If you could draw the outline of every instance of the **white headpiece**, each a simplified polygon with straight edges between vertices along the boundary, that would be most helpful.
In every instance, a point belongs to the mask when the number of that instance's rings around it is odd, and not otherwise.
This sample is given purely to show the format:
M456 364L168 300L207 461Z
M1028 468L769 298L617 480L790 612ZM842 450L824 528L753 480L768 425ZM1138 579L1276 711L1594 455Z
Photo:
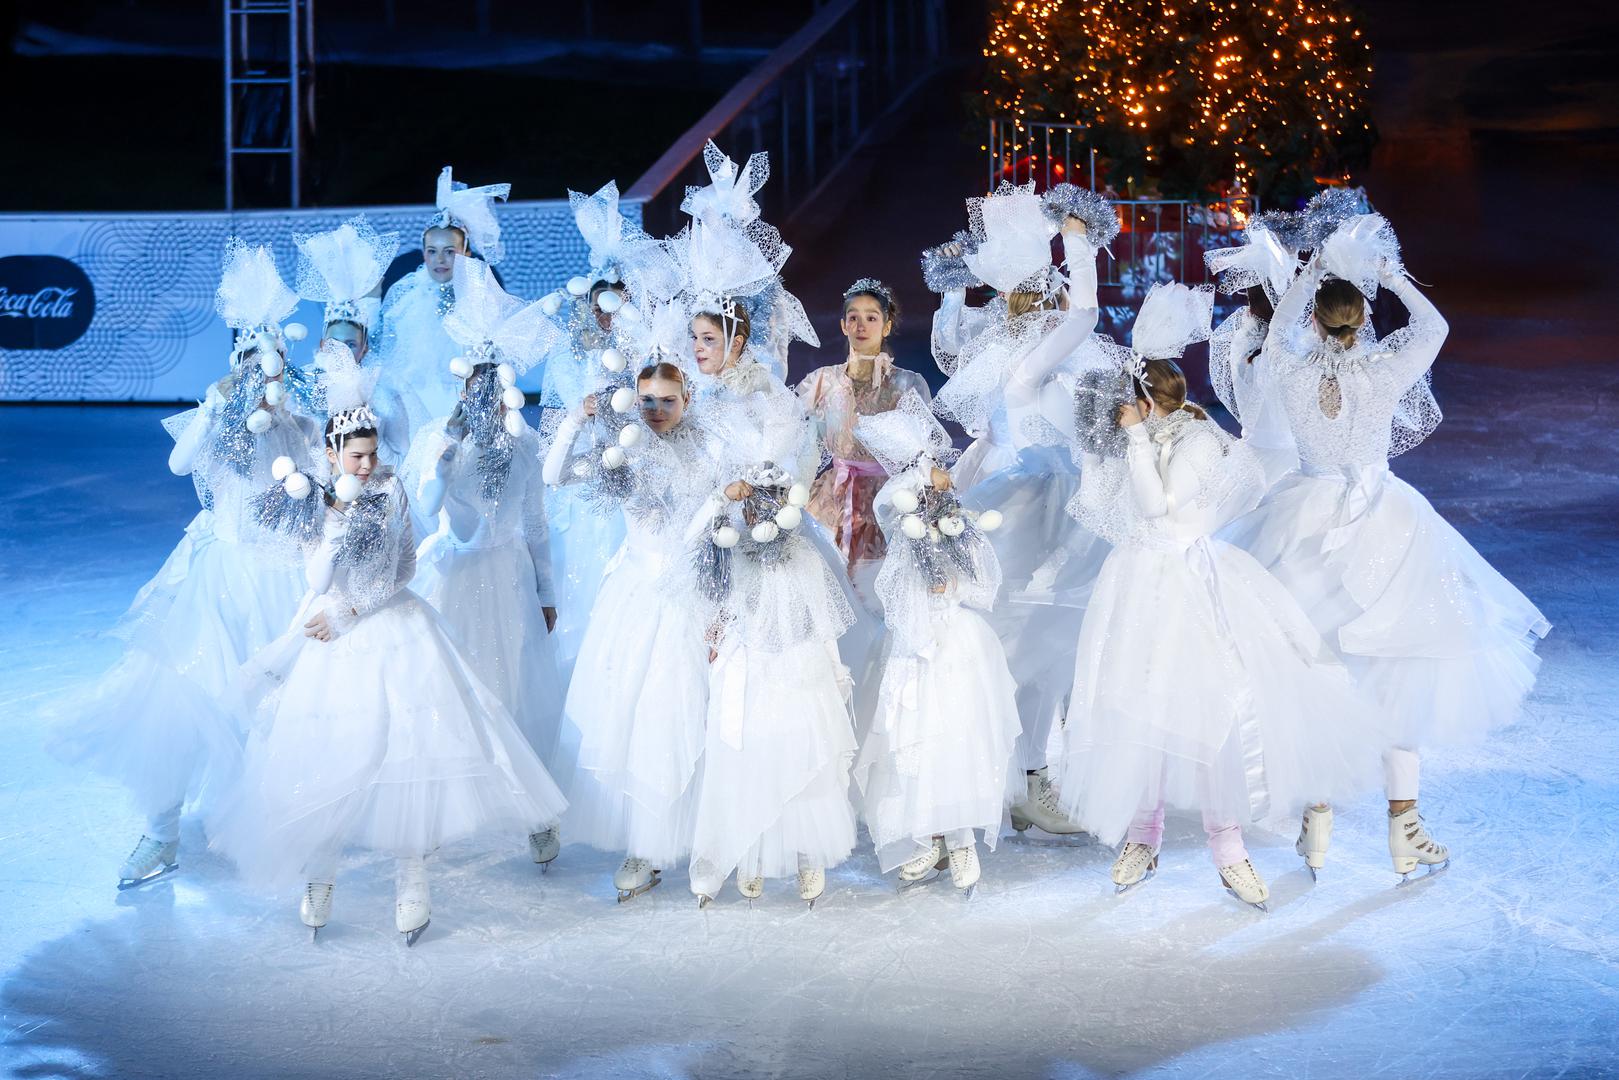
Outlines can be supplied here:
M1278 236L1261 217L1245 231L1245 242L1235 246L1205 251L1204 258L1209 271L1219 279L1219 290L1227 294L1234 294L1255 286L1261 286L1272 304L1278 304L1299 269L1298 257L1285 247Z
M438 177L436 199L437 210L424 229L442 228L459 228L466 235L468 250L490 264L498 263L503 255L500 226L494 211L494 202L507 200L511 187L509 183L486 185L474 188L453 180L451 166L445 166Z
M269 247L262 245L250 249L239 237L232 236L227 241L220 283L216 292L216 311L227 325L237 331L232 354L233 368L243 354L256 349L284 349L280 324L296 309L298 297L281 279Z
M362 366L349 348L341 343L328 341L318 351L315 362L317 378L324 395L331 426L327 441L337 444L346 436L361 429L378 429L379 421L368 403L381 372L379 365Z
M713 141L708 141L703 150L705 164L710 176L710 184L703 187L689 186L680 209L695 219L726 219L739 224L746 224L760 217L760 208L753 197L769 179L768 154L763 151L753 154L739 172L735 162L722 152Z
M1190 289L1185 284L1160 282L1153 285L1143 301L1131 330L1130 345L1134 375L1148 386L1143 375L1145 360L1178 358L1189 344L1209 339L1212 331L1213 289L1209 284Z
M452 371L465 379L476 364L492 362L508 363L517 375L525 372L536 363L558 342L561 332L542 309L543 300L528 304L503 290L487 263L472 259L456 259L453 280L455 304L442 320L445 333L468 352L466 356L456 358L469 366L458 372L452 361Z
M637 225L625 219L619 209L620 194L615 181L610 181L594 194L588 195L569 190L568 198L578 231L588 246L591 278L586 280L586 289L600 281L624 285L637 292L646 292L667 298L678 288L678 271L663 245L648 235Z
M1000 292L1033 291L1051 295L1057 290L1052 269L1051 241L1055 231L1031 182L1015 186L1004 180L992 195L967 200L971 232L977 248L964 257L965 265L983 281Z
M356 322L370 333L376 332L381 300L373 295L398 249L399 237L397 231L379 235L362 214L351 218L335 229L323 233L293 235L299 251L297 283L299 293L306 299L324 301L323 327L344 321Z
M1395 272L1401 272L1400 246L1392 227L1380 214L1365 214L1350 218L1337 228L1320 247L1317 258L1320 269L1331 276L1349 281L1369 300L1376 296L1380 272L1386 267Z

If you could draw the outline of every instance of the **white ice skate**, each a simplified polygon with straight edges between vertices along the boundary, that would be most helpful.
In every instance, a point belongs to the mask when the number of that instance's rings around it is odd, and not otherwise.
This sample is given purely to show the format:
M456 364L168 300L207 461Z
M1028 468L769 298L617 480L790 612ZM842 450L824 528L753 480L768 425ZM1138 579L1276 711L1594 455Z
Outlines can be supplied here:
M938 876L938 872L946 868L949 864L950 857L942 836L936 836L930 849L903 864L899 871L900 886L902 890L930 882Z
M1427 877L1448 869L1450 859L1447 847L1433 839L1426 831L1416 807L1412 807L1401 813L1389 816L1389 848L1395 872L1402 875L1400 885L1405 885L1411 880L1409 876L1420 865L1428 867Z
M1150 879L1155 874L1158 863L1158 851L1148 845L1127 841L1112 868L1111 875L1116 887L1116 895L1124 893Z
M1330 841L1334 820L1332 808L1324 805L1319 807L1307 807L1303 814L1300 833L1295 845L1295 850L1305 861L1313 880L1317 880L1317 871L1323 868Z
M528 835L529 848L533 862L541 866L543 872L548 871L549 864L557 858L561 849L559 828L554 825Z
M1077 835L1085 831L1065 815L1059 804L1057 791L1048 779L1046 770L1042 769L1027 775L1027 799L1011 808L1011 821L1014 828L1020 834L1025 832L1032 826L1052 835Z
M300 917L303 924L311 929L311 942L317 940L319 930L327 925L331 914L334 885L330 883L308 882L300 904Z
M178 869L177 853L178 841L164 841L143 835L120 869L119 891L136 887L157 879Z
M618 901L622 903L653 888L661 882L660 872L652 867L649 861L633 856L627 856L619 869L614 873L613 882L618 892Z
M405 936L406 945L412 947L430 923L430 897L424 858L417 857L398 860L396 875L396 929Z
M949 869L952 883L957 890L961 891L965 899L971 900L974 895L981 876L981 869L975 845L970 844L949 850Z
M815 901L825 892L825 869L811 864L805 855L800 855L797 879L799 894L809 907L813 908Z
M750 901L758 899L764 891L764 878L760 876L755 876L744 879L739 875L737 879L737 887L742 896Z
M1240 862L1218 868L1219 874L1228 892L1241 901L1261 911L1269 912L1267 902L1270 895L1268 888L1249 859L1245 858Z

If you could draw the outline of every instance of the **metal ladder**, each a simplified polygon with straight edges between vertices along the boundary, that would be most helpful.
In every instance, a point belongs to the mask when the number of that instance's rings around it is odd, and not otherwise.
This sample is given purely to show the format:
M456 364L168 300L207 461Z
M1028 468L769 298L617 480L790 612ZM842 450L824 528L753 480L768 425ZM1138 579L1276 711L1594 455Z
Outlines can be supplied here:
M301 206L304 144L313 125L314 52L313 47L313 0L224 0L224 77L225 203L227 211L239 208L241 168L251 161L270 166L275 175L273 187L285 188L284 206ZM270 197L262 187L248 196L263 201Z

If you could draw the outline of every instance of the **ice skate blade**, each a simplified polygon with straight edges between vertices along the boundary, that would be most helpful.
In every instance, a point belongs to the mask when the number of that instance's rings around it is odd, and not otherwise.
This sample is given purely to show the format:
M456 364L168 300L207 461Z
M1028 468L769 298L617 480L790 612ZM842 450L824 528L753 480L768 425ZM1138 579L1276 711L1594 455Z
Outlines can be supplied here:
M699 910L703 910L710 906L713 902L713 897L703 894L698 894L697 901Z
M125 891L137 888L155 881L179 869L178 862L172 864L168 864L141 878L135 879L121 878L117 886L118 891Z
M407 948L413 946L426 930L430 924L430 918L425 921L420 926L408 931L404 931L403 934Z
M623 903L656 887L661 881L660 871L653 871L653 875L648 883L630 890L617 890L619 903Z
M1313 883L1319 882L1317 867L1312 865L1307 861L1305 865L1309 873Z
M1143 877L1136 881L1128 884L1120 884L1115 882L1115 896L1122 895L1140 888L1153 878L1156 872L1155 870L1149 870Z
M1268 914L1268 901L1264 901L1252 902L1245 900L1231 888L1227 886L1226 890L1230 895L1244 905Z
M930 884L938 880L943 876L936 866L923 877L908 880L902 878L898 880L898 891L902 894L913 889Z
M309 926L310 934L310 943L315 945L318 941L318 936L320 927Z
M979 883L975 883L966 887L965 889L959 890L960 895L964 903L970 903L975 898Z
M1428 864L1426 872L1415 877L1411 877L1416 868L1402 872L1401 880L1397 883L1396 887L1401 888L1419 883L1440 874L1449 869L1451 860L1447 857L1443 862L1435 864Z

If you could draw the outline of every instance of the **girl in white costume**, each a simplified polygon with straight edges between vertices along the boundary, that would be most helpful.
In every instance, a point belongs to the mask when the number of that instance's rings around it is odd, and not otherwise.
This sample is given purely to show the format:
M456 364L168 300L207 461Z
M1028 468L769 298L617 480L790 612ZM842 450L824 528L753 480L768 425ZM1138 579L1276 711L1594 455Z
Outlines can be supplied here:
M460 351L443 329L443 319L454 304L453 281L454 263L458 257L475 257L493 266L504 255L493 203L507 199L510 184L495 184L472 188L453 180L451 166L445 166L437 180L436 209L422 233L423 265L391 285L382 304L382 330L377 345L391 384L399 391L412 415L407 446L418 428L430 420L448 416L459 399L459 386L449 372L448 363Z
M572 191L567 193L576 225L589 250L589 268L542 301L567 329L545 359L540 404L546 411L541 430L549 431L589 394L617 385L632 356L644 356L644 349L636 347L644 333L643 307L651 311L648 301L667 301L678 286L675 266L665 248L620 214L617 184L611 181L591 196ZM603 568L623 543L625 532L623 516L592 505L579 487L562 487L548 501L551 552L558 613L553 639L564 686L570 677L603 576Z
M706 745L691 857L691 888L703 906L713 899L734 870L739 891L751 901L761 895L766 878L796 877L799 897L811 905L825 890L825 871L843 862L854 849L856 822L849 796L849 768L857 747L848 703L852 686L838 653L837 639L854 623L854 611L831 566L801 530L809 490L778 463L791 456L798 434L786 423L761 430L745 416L735 416L742 426L724 434L729 463L721 466L720 478L739 477L710 499L693 518L688 536L698 544L699 590L704 599L710 664Z
M327 403L326 458L335 481L328 490L283 458L274 469L282 482L263 496L261 513L306 548L309 591L289 630L242 668L240 708L254 720L241 781L218 815L212 844L232 857L250 879L267 883L305 882L299 917L315 934L329 920L337 866L345 848L356 847L396 858L396 927L411 945L429 923L430 903L424 858L443 846L489 830L514 831L557 820L567 803L496 695L475 675L432 610L407 588L416 564L406 493L394 472L377 466L376 418L364 401L376 375L355 365L347 349L329 348L323 356Z
M1283 588L1243 551L1211 537L1215 529L1259 499L1264 477L1254 454L1185 401L1185 378L1171 358L1209 334L1212 292L1156 284L1144 301L1111 394L1102 382L1085 383L1085 461L1074 511L1088 528L1113 544L1091 597L1080 634L1072 695L1061 743L1057 785L1068 812L1105 843L1126 842L1112 873L1121 890L1142 881L1156 866L1166 804L1201 811L1220 879L1240 900L1261 907L1270 894L1241 843L1243 822L1280 820L1332 791L1351 792L1375 775L1376 756L1358 735L1367 715L1344 669Z
M1326 241L1277 307L1264 350L1300 451L1301 468L1278 483L1258 509L1228 529L1227 538L1247 549L1286 585L1392 723L1392 737L1383 745L1391 859L1397 873L1448 864L1448 850L1427 833L1417 809L1420 745L1469 741L1516 717L1539 666L1533 647L1551 628L1539 610L1480 556L1416 491L1389 471L1388 459L1420 443L1441 420L1427 377L1448 330L1445 321L1403 272L1393 232L1379 215L1351 218ZM1367 323L1367 302L1381 288L1394 293L1410 313L1409 325L1377 340ZM1331 827L1330 810L1320 807L1307 811L1297 850L1317 867L1324 858Z
M946 466L952 453L948 436L919 396L907 395L896 410L860 420L855 432L891 476L875 499L889 547L876 584L890 636L884 651L877 717L864 735L855 774L863 795L863 813L883 872L898 868L902 883L920 882L947 866L956 889L971 890L981 877L973 830L993 851L1005 809L1025 796L1023 773L1012 760L1020 728L1013 681L999 640L981 613L992 610L1000 584L999 566L986 534L999 525L998 511L970 514L955 500Z
M691 397L685 374L673 364L660 361L638 371L633 384L587 400L557 430L545 463L546 483L576 483L626 521L626 540L606 568L565 699L565 722L579 732L580 746L567 826L570 837L604 851L627 852L613 880L622 902L659 884L661 869L675 864L690 852L707 706L707 660L700 617L664 576L684 552L683 534L694 512L712 488L712 469L706 434L686 412Z
M203 508L157 575L140 591L116 632L126 642L122 658L92 688L60 704L50 749L63 759L125 783L149 823L120 871L119 888L130 888L177 869L180 813L189 793L216 792L235 775L241 738L222 701L240 664L284 629L304 588L297 563L256 540L253 497L271 482L272 461L287 454L308 465L318 426L310 416L312 389L300 370L286 366L287 340L302 337L301 325L280 326L298 302L281 281L268 247L249 248L233 237L227 246L216 308L236 334L229 374L210 387L201 406L164 422L177 441L168 463L175 475L192 475Z
M398 233L379 234L361 214L332 230L316 234L294 234L299 253L297 287L302 298L324 302L320 348L330 341L349 347L357 362L380 362L371 347L379 331L381 302L376 294L398 247ZM410 446L411 416L405 401L416 396L407 384L402 393L395 385L394 373L384 368L372 393L372 410L378 416L382 461L397 470Z
M466 352L451 363L464 388L460 402L449 417L431 422L418 431L404 474L424 513L440 523L420 549L413 588L440 613L478 677L498 696L560 787L568 787L577 746L561 729L562 689L550 633L557 617L551 570L540 440L523 418L524 395L515 382L550 346L557 332L539 302L526 305L503 291L485 263L458 258L454 280L456 305L445 319L446 330ZM544 868L558 856L561 842L555 823L535 821L529 831L530 855Z
M941 366L952 373L935 402L935 410L960 422L976 438L952 471L952 483L968 506L995 507L1009 524L992 538L1005 580L1006 601L989 613L1017 683L1023 728L1018 755L1027 791L1012 811L1013 827L1064 835L1082 831L1062 814L1047 768L1046 745L1064 710L1081 618L1107 548L1063 510L1080 485L1079 469L1071 454L1073 373L1078 362L1101 348L1094 332L1098 316L1096 256L1118 231L1117 212L1097 194L1064 183L1037 198L1029 186L1004 185L987 198L968 200L971 229L963 245L926 253L923 268L938 284L949 285L934 324L934 343ZM997 298L969 321L961 308L965 285L979 280L997 289ZM1061 235L1066 275L1050 264L1052 234Z

